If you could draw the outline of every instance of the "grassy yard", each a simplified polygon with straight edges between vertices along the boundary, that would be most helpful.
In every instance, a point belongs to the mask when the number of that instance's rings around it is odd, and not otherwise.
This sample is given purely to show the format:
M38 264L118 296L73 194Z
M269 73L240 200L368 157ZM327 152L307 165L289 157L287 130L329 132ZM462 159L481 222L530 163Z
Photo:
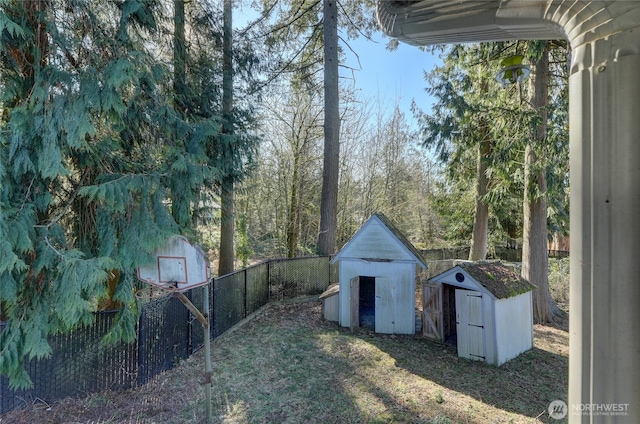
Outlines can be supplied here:
M364 330L352 333L336 324L322 320L319 301L302 303L272 304L263 309L250 321L217 339L213 344L213 410L215 423L448 423L558 423L547 415L547 407L552 400L567 398L568 336L565 319L554 326L535 326L535 348L498 368L459 358L454 349L419 337L378 335ZM50 405L36 402L27 409L15 411L0 418L0 423L204 423L204 390L200 384L204 370L203 352L199 351L177 367L159 376L147 385L127 391L93 394L84 399L69 399Z

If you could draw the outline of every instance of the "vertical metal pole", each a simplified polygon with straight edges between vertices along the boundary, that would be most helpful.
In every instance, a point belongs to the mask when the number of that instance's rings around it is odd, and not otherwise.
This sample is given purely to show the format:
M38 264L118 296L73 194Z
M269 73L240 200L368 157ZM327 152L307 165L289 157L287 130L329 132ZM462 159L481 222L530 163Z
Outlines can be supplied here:
M268 289L267 301L268 303L271 299L271 260L268 260L266 264L267 264L267 291Z
M243 271L244 288L243 299L244 307L243 318L246 318L248 314L247 311L247 300L248 302L247 289L248 285L247 284L247 269L246 267Z
M211 389L212 371L210 335L209 302L209 285L205 285L203 312L200 312L193 304L183 293L179 292L174 293L174 297L177 297L198 320L202 325L204 332L205 360L205 379L204 383L205 387L206 403L206 422L211 424L212 418L212 408Z
M210 319L209 302L209 286L208 284L204 286L204 305L203 307L206 324L203 324L204 333L205 361L205 384L206 406L206 423L212 423L212 393L211 386L212 372L211 349Z
M142 367L143 355L143 345L146 341L146 324L145 326L142 319L146 319L145 309L143 305L138 322L138 336L136 342L136 348L135 371L136 379L135 384L140 385L146 383L146 379L143 378L143 370L146 371L146 367Z

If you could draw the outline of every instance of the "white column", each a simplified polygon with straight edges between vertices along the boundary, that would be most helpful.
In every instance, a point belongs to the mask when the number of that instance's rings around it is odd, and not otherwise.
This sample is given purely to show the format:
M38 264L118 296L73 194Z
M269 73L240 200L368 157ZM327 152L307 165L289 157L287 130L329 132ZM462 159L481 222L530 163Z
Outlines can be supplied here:
M636 423L640 418L640 53L640 31L628 31L574 47L570 83L570 186L571 230L570 346L568 414L570 423L607 422L623 422ZM576 415L573 409L582 405L591 405L599 408L614 404L627 409L628 416Z

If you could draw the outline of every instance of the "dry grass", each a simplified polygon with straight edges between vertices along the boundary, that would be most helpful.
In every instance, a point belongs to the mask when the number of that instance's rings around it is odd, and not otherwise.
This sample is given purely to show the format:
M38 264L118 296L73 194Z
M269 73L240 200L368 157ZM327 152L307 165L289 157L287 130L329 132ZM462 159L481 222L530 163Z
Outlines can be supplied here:
M568 356L568 336L565 320L553 326L535 326L535 348L498 368L459 358L452 348L412 336L385 336L362 330L354 333L322 320L319 302L272 304L261 310L254 319L213 342L213 401L214 423L227 423L503 423L560 422L549 418L546 411L551 400L566 399ZM201 350L179 366L159 376L147 385L127 391L94 394L82 399L67 399L49 406L37 402L27 408L1 416L0 423L204 423L204 391L200 383L205 367Z

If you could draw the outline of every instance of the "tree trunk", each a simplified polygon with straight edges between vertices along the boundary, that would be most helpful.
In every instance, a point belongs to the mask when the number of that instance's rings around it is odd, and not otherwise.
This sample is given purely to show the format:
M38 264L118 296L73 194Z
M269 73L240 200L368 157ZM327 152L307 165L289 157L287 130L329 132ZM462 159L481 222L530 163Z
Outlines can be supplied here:
M486 174L487 168L487 157L491 148L491 143L489 137L488 123L482 117L480 126L481 140L478 146L477 163L477 179L475 201L475 208L474 223L469 256L470 261L486 260L487 251L489 210L488 206L484 201L484 197L487 193L488 179Z
M529 143L525 151L525 186L529 187L525 192L524 198L522 272L522 277L537 287L533 292L533 309L535 322L543 323L551 320L550 304L551 300L548 284L547 220L546 200L545 196L534 198L535 189L532 185L537 186L542 193L546 188L546 180L543 173L536 174L532 171L538 158L533 148Z
M185 30L185 4L184 0L174 0L174 64L174 80L173 82L174 96L176 103L176 108L182 113L184 113L184 100L185 90L186 68L186 53Z
M318 254L329 255L335 253L336 243L337 208L339 166L339 152L340 148L339 139L340 126L339 107L338 70L337 2L332 0L324 0L323 14L324 20L324 93L325 98L324 125L324 160L321 202L321 211L318 241Z
M522 277L537 287L533 292L533 305L534 321L541 323L552 321L552 300L549 289L548 280L547 212L545 167L538 164L539 159L544 162L544 158L539 158L536 152L536 145L544 145L547 130L548 80L549 67L548 58L548 44L545 44L543 54L535 63L532 70L533 93L531 103L535 108L541 118L525 151L525 179L523 225Z
M220 254L218 270L218 275L224 275L233 272L235 255L234 248L234 181L232 175L227 175L223 177L221 192L221 222L220 245ZM224 0L223 27L223 96L222 100L223 122L223 132L229 135L233 135L233 67L232 58L233 54L232 45L232 0Z
M173 0L174 10L173 65L174 70L173 74L173 97L175 105L175 110L181 115L182 119L186 118L187 112L185 107L186 85L186 53L185 30L185 0ZM190 226L190 220L192 215L190 212L190 203L182 186L180 183L171 186L171 207L172 215L179 228L183 229ZM176 127L176 134L180 131Z
M290 200L287 221L287 232L286 236L287 240L287 257L291 258L295 257L296 250L298 243L299 232L298 219L300 211L299 208L298 191L300 176L299 177L300 157L301 153L298 147L298 143L296 140L294 151L294 158L292 179Z
M220 255L218 267L218 275L220 276L228 274L234 271L234 261L235 257L234 252L234 185L233 180L229 177L224 177L221 189L221 218L220 241Z

